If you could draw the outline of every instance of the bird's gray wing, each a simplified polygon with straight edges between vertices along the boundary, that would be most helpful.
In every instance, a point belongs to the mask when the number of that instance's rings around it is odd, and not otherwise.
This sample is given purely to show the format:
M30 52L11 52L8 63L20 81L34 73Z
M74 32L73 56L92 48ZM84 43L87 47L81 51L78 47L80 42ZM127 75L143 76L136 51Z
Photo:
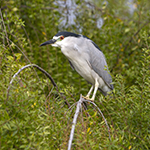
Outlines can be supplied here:
M113 89L113 85L110 83L112 83L112 79L109 73L108 67L106 61L105 57L101 50L98 48L97 48L98 46L90 40L88 40L87 43L88 53L90 54L89 57L89 62L92 68L105 82L111 89Z

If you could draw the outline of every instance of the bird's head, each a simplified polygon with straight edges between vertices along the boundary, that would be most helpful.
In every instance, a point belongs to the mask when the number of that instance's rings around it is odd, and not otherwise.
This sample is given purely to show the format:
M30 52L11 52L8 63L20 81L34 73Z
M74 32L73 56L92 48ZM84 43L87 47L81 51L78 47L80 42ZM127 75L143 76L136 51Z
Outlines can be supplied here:
M68 42L72 37L76 37L77 38L81 36L81 35L76 34L71 32L63 31L62 32L58 32L52 39L41 44L40 46L44 46L50 44L55 47L62 47L62 45L66 44L64 43L68 43Z

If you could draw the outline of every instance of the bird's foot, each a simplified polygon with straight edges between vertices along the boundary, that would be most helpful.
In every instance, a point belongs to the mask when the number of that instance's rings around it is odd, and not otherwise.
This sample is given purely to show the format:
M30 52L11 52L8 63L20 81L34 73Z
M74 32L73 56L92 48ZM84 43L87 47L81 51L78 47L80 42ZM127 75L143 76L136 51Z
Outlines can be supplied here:
M94 99L90 98L88 97L90 96L84 96L86 97L82 96L84 99L89 100L93 102L94 102Z
M91 99L87 96L81 96L85 99L88 100Z
M94 102L94 99L90 98L92 99L88 99L93 102Z

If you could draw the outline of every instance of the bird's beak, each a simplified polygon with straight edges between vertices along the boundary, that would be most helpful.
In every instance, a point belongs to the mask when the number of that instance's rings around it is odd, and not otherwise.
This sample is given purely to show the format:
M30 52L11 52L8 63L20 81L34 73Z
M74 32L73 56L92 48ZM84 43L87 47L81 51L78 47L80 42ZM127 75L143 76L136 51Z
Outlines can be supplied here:
M41 46L48 45L49 44L53 44L58 40L52 39L50 40L45 42L40 45Z

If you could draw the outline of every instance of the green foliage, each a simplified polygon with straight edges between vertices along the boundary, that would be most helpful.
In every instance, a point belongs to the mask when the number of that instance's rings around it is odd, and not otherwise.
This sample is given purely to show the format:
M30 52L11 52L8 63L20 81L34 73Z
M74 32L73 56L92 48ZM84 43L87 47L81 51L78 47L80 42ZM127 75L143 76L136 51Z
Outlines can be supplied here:
M8 0L0 2L0 63L0 149L66 149L68 143L72 120L75 110L74 105L79 98L81 93L85 96L90 86L76 72L71 70L67 60L62 54L60 50L49 46L43 47L38 47L41 43L51 38L60 30L65 30L80 33L89 37L98 45L105 54L113 79L115 89L113 97L102 97L98 91L95 102L99 107L107 120L110 127L111 141L109 141L107 128L103 120L95 108L88 104L88 111L83 109L79 116L75 131L75 134L72 149L127 149L131 150L142 149L150 149L149 127L150 123L149 119L150 115L149 111L150 99L150 37L150 11L149 13L150 3L148 0L143 0L133 1L133 5L135 9L133 13L130 12L126 0L117 1L117 2L109 0L107 2L99 1L81 1L76 0L77 8L73 11L76 16L73 24L69 24L69 21L64 24L60 21L68 17L66 11L68 9L67 4L62 8L57 1L51 0L36 0L32 1ZM13 84L9 84L12 78L15 73L21 68L30 62L38 65L47 71L53 77L59 88L59 92L55 89L47 78L40 72L32 68L25 69L14 79ZM100 17L103 21L102 28L98 28L97 22ZM72 106L69 111L68 106ZM88 112L90 116L86 116Z

